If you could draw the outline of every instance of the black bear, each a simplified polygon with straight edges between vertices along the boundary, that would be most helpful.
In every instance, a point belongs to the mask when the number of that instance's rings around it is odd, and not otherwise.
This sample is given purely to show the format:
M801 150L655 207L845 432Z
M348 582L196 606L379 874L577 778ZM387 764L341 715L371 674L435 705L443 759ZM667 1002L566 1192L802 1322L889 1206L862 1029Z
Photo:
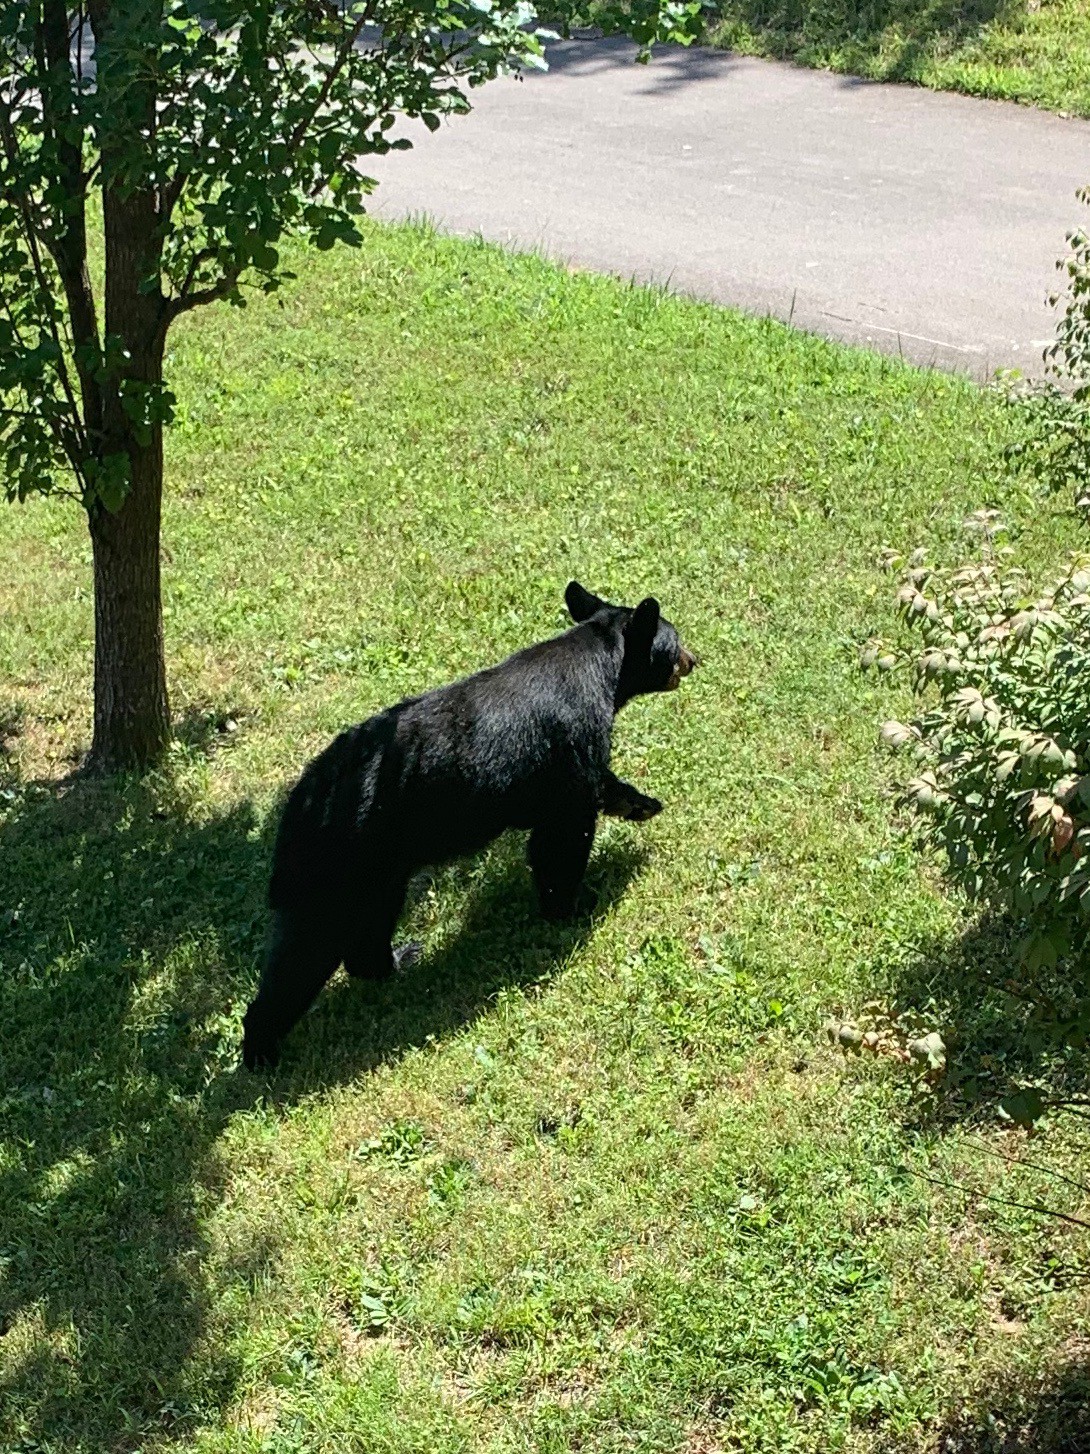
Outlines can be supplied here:
M528 856L542 911L551 920L574 915L600 812L639 821L655 816L662 804L615 777L609 767L614 716L633 696L674 689L697 663L650 596L634 608L611 605L571 581L564 597L575 627L470 677L401 703L342 733L307 767L286 802L275 847L269 897L273 918L270 946L258 994L245 1015L243 1057L247 1068L276 1063L280 1040L300 1018L340 963L356 978L383 979L418 956L419 946L391 947L410 876L422 867L476 852L509 828L530 829Z

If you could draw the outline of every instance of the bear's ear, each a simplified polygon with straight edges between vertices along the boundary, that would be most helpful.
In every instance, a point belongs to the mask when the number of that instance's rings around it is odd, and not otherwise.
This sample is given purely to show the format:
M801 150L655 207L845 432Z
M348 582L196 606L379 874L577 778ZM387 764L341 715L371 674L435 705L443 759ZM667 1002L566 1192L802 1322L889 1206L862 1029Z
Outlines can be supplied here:
M649 656L659 624L660 610L658 601L652 597L647 597L634 609L624 629L626 651L632 651L640 657Z
M573 579L568 585L565 592L565 601L569 612L574 622L579 623L588 619L605 605L601 599L588 591Z

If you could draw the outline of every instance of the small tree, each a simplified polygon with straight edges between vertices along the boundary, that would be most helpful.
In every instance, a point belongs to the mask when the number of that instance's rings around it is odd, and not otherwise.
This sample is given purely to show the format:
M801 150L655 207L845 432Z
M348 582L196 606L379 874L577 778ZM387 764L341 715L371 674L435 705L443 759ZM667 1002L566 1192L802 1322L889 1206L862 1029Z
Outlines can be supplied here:
M916 815L921 839L943 850L949 877L971 897L1021 924L1018 956L1031 973L1065 962L1085 965L1090 927L1090 560L1076 555L1052 587L1042 593L990 548L979 563L945 570L931 565L923 548L905 562L898 599L905 621L922 636L922 649L904 654L878 639L867 643L860 654L863 667L909 667L922 710L911 722L888 721L881 730L884 741L915 756L918 770L903 786L903 797ZM999 529L995 511L984 510L971 519L987 538Z
M164 344L173 321L191 309L220 300L243 304L245 289L274 290L285 275L277 246L292 232L323 248L361 241L355 222L373 185L357 160L410 144L391 135L397 115L420 118L434 130L442 114L469 110L466 91L508 68L541 63L542 45L525 0L85 0L0 0L0 450L8 499L64 490L85 508L93 546L95 618L94 731L90 764L99 771L145 767L163 751L170 733L160 594L160 519L163 479L163 433L175 402L163 376ZM641 0L611 13L613 28L626 29L645 45L658 38L686 39L696 23L697 4Z
M1011 393L1012 402L1023 410L1029 427L1024 436L1007 451L1009 459L1055 490L1072 489L1077 507L1084 515L1090 514L1090 234L1085 226L1068 233L1069 254L1056 262L1066 281L1065 289L1049 296L1050 305L1063 308L1054 341L1044 352L1046 379L1016 385ZM1090 206L1090 186L1076 193L1080 201Z

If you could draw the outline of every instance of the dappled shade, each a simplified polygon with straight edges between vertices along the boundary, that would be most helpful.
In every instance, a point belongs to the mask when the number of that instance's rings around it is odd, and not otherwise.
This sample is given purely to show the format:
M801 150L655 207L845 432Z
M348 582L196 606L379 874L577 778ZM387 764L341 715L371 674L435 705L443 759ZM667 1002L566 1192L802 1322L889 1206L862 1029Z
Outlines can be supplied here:
M10 1357L6 1397L22 1409L20 1432L47 1427L69 1447L107 1449L139 1429L182 1437L190 1422L190 1370L207 1318L202 1222L230 1172L215 1144L232 1113L265 1106L275 1115L299 1096L357 1076L426 1038L454 1033L487 1006L501 986L547 978L565 961L593 921L550 927L536 919L520 846L509 840L483 861L449 870L446 887L461 906L458 930L411 972L379 988L336 979L289 1041L281 1073L267 1079L238 1070L239 1017L255 981L263 936L269 829L248 802L216 814L193 815L164 788L84 783L67 788L18 786L0 824L0 902L8 906L1 937L0 1019L4 1027L3 1129L18 1153L0 1168L0 1217L7 1260L0 1275L0 1326L8 1330L29 1313L41 1333L35 1351ZM603 908L623 892L640 860L608 845L591 866ZM202 1399L228 1403L238 1370L222 1350L198 1371ZM244 1282L260 1275L270 1250L256 1244L241 1250L228 1274Z

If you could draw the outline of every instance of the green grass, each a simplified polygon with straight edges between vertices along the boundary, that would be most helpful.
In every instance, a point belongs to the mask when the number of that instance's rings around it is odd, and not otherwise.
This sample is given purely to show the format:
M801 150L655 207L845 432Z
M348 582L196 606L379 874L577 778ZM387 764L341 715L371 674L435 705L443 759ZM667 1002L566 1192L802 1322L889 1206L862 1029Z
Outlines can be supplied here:
M932 539L964 552L963 516L988 501L1014 519L1017 557L1037 569L1077 538L1072 517L1011 485L996 464L1013 427L994 397L959 382L720 311L417 230L371 230L362 251L304 260L281 300L196 316L176 338L169 365L181 405L170 441L165 580L169 666L182 738L167 773L142 785L56 786L89 734L90 555L79 517L59 502L0 512L0 671L6 762L0 782L0 1447L10 1454L181 1450L207 1454L811 1451L1069 1451L1087 1448L1087 1244L1080 1228L926 1181L918 1174L1077 1210L1081 1193L1003 1155L1086 1174L1074 1116L1056 1116L1032 1144L997 1125L996 1098L1020 1080L1083 1090L1086 1070L1001 994L1005 941L944 896L896 823L875 730L902 703L855 667L855 644L891 621L880 547ZM517 841L421 880L404 926L426 943L424 962L388 989L333 982L266 1081L237 1068L239 1021L259 967L271 811L295 770L340 725L562 627L562 588L571 575L622 600L654 591L705 664L677 695L628 708L616 730L616 767L668 804L652 825L606 825L591 864L602 902L595 920L561 931L535 919ZM892 1057L846 1059L825 1041L823 1022L871 1002L949 1037L951 1078L931 1095Z
M1086 0L975 0L967 5L953 0L876 0L862 6L842 0L814 5L805 0L713 0L709 8L709 37L713 44L748 54L792 60L804 65L881 80L907 81L938 89L1025 103L1079 116L1090 116L1090 3Z

